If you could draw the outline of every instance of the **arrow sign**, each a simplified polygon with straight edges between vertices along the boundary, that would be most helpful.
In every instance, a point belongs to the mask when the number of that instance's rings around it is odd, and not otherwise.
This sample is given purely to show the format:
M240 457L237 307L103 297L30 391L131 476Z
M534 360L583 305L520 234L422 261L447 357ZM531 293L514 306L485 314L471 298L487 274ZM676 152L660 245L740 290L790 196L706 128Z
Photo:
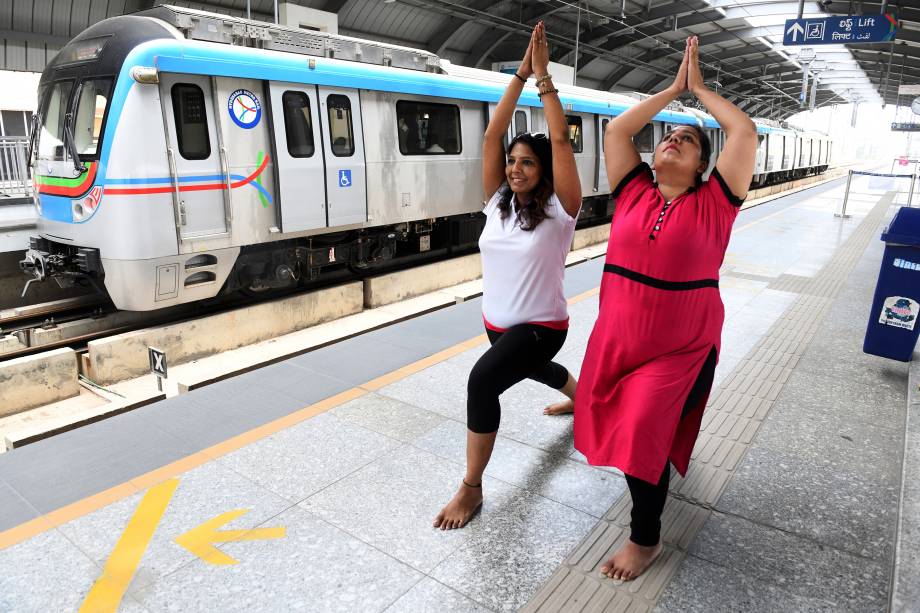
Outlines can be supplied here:
M261 528L245 530L235 530L219 531L220 527L247 513L249 509L239 509L224 513L201 524L176 538L175 541L190 552L206 562L217 565L229 565L238 564L237 560L214 547L212 543L223 542L275 539L284 537L286 533L285 527Z
M869 15L846 15L817 18L789 19L785 21L783 45L856 44L886 42L895 39L898 21L893 14L871 14Z

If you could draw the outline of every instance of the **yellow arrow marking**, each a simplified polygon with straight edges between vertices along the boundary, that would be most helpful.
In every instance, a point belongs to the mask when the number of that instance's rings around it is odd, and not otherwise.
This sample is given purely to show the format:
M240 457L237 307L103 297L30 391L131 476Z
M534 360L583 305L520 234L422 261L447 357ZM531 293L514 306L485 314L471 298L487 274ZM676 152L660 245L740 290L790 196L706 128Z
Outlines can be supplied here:
M170 479L148 490L142 499L107 561L102 575L94 584L80 608L80 613L107 613L116 611L143 555L179 483L179 479Z
M221 526L247 513L249 509L238 509L217 516L188 531L175 539L177 543L201 559L209 563L219 565L229 565L238 564L237 560L214 547L211 543L222 542L260 540L282 538L286 533L286 529L282 527L218 531Z

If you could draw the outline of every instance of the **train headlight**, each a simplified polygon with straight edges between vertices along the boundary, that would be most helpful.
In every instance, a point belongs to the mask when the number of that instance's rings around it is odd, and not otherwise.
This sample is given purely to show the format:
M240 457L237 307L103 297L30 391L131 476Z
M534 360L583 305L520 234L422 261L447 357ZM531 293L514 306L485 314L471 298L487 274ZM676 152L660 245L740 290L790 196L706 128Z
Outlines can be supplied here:
M75 223L90 218L98 207L101 200L102 190L102 186L94 186L87 196L81 199L72 200L72 216Z
M130 72L131 76L136 82L146 84L154 84L158 83L158 69L154 67L134 66Z

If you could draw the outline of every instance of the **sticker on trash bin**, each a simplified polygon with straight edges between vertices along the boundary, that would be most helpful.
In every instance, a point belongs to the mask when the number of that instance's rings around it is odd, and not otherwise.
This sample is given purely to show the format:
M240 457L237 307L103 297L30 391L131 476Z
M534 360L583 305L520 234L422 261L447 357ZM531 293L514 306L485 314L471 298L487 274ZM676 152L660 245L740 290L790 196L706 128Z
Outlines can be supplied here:
M909 298L894 296L885 299L880 317L879 323L910 330L913 330L920 312L920 303Z

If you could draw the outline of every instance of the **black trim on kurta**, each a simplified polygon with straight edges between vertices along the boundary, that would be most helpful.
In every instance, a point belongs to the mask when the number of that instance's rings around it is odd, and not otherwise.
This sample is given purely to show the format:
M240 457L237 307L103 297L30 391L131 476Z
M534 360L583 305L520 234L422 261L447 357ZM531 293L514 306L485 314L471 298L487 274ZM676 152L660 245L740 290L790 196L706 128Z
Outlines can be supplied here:
M631 181L644 172L652 179L654 178L650 166L645 162L641 162L623 178L612 192L612 197L616 198L619 194Z
M711 173L710 178L716 178L726 197L733 206L739 207L744 203L744 199L738 197L733 194L724 179L715 167Z
M674 291L682 291L706 288L718 288L719 284L718 279L703 279L688 281L670 281L654 278L623 267L607 263L604 267L604 272L615 274L629 279L658 289Z

